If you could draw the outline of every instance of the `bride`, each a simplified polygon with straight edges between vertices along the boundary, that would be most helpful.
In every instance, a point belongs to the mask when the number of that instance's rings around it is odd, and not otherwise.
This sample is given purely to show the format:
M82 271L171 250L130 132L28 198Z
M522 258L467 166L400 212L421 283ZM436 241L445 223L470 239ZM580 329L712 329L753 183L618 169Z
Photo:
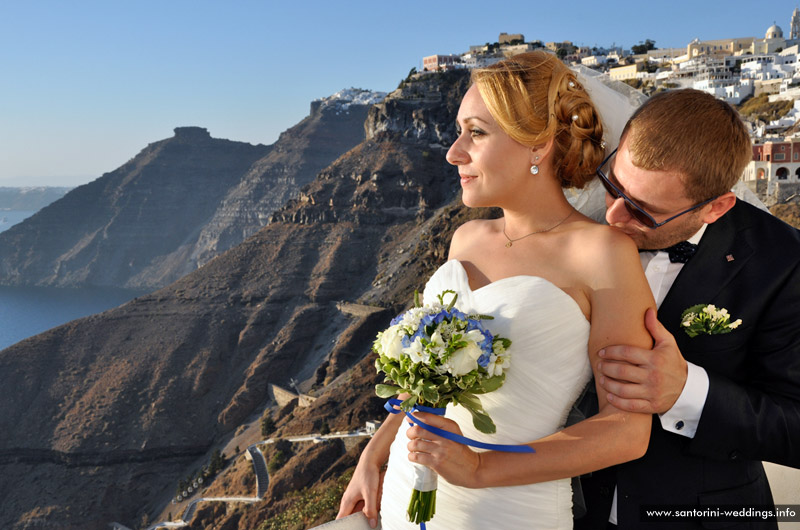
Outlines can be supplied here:
M599 414L564 429L567 413L592 375L599 349L616 343L650 347L651 339L644 327L644 311L654 305L633 241L613 228L597 224L571 207L561 188L584 187L604 158L603 127L589 95L575 75L552 54L532 51L473 72L472 85L462 100L457 120L458 137L447 153L448 162L458 167L463 201L469 207L501 207L503 218L472 221L459 227L452 238L448 260L428 281L423 298L426 304L446 288L457 292L461 311L495 316L488 326L492 333L511 339L511 366L501 389L481 396L482 404L497 426L497 434L485 435L473 428L469 412L458 406L449 406L445 418L415 412L426 423L485 442L530 445L536 453L479 452L407 424L399 414L388 417L364 451L340 505L339 518L362 508L374 528L379 515L382 529L418 528L405 518L412 482L409 461L429 466L440 474L435 513L428 529L529 528L572 528L570 478L641 457L648 447L651 416L622 412L606 401L604 392L598 392ZM380 469L388 462L383 478Z

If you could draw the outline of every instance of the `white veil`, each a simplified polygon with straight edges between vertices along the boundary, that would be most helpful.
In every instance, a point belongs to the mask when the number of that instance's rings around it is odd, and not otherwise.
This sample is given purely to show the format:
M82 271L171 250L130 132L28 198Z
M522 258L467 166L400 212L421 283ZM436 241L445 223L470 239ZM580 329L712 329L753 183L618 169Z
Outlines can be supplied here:
M605 143L607 154L617 147L621 133L630 116L648 98L644 94L621 82L612 80L606 75L580 65L572 67L579 81L586 90L600 115L604 131L603 139ZM594 178L582 189L565 189L564 193L571 204L582 213L599 222L604 222L606 206L605 201L605 191L598 179Z
M583 66L579 65L571 67L580 82L586 90L600 115L604 130L604 138L607 154L617 147L622 130L633 112L648 99L646 95L624 83L610 79L609 76ZM571 204L582 213L601 223L605 223L605 191L598 179L594 178L582 189L565 189L564 193ZM740 179L732 190L739 199L767 211L766 207L750 189Z

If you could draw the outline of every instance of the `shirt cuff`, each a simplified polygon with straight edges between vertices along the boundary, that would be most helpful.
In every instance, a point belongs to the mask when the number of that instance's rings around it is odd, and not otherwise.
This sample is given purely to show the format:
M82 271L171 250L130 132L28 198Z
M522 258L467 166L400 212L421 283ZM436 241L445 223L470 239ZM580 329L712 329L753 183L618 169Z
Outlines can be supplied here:
M681 394L671 409L664 413L659 415L661 423L663 429L689 438L694 438L707 396L709 387L709 379L705 369L687 361L687 378Z

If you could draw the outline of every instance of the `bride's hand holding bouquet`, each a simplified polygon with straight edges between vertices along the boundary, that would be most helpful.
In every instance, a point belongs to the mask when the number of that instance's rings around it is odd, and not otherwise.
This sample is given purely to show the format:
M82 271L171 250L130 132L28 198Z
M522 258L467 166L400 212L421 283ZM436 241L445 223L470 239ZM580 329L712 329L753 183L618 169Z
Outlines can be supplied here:
M398 406L420 428L432 432L425 422L410 415L412 411L444 413L444 407L451 403L464 406L471 414L475 428L484 433L496 433L496 426L484 410L478 395L495 390L503 384L509 363L507 348L511 345L510 339L494 336L480 322L493 317L482 315L468 315L455 308L457 294L453 291L445 291L438 296L438 303L422 306L415 293L415 307L396 317L387 329L378 334L372 349L377 353L376 368L385 375L384 384L377 385L376 392L380 397L389 398L399 395L406 397L401 401L393 398L386 407L393 413ZM435 511L435 494L437 486L437 475L430 467L415 464L415 483L408 509L409 521L423 523L431 519ZM461 432L456 423L448 420L443 423L435 420L450 433L439 432L442 436L460 438ZM449 443L467 443L463 439ZM478 455L463 446L470 455ZM444 302L447 295L451 295L449 303ZM426 442L418 439L415 444Z
M481 457L481 453L474 451L468 446L437 435L415 425L407 430L406 435L408 439L409 460L415 464L425 466L433 470L453 485L469 488L480 487L478 480L478 474ZM440 416L423 412L413 412L414 417L429 425L459 435L463 435L459 425L453 420Z

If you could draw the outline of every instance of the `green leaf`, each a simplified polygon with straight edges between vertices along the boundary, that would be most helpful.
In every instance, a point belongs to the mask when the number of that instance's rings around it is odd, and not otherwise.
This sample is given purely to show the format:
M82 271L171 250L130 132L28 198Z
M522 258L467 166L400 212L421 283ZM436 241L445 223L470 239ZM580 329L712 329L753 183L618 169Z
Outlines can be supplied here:
M478 377L475 373L471 372L466 374L463 377L463 382L465 386L465 388L470 388L474 386L476 382Z
M403 401L400 406L403 411L409 411L417 404L418 400L417 396L410 396L410 397Z
M378 397L385 398L389 398L394 396L402 392L401 388L396 386L383 384L376 384L376 393Z
M485 393L490 392L496 390L502 386L504 382L505 378L505 373L497 376L493 376L489 378L481 380L477 390L472 391L475 393Z
M499 337L494 337L496 338L492 342L499 341L500 341L504 349L506 349L506 350L511 346L512 342L510 339Z
M446 308L448 312L452 310L455 305L458 298L458 294L453 291L448 291L450 292L454 295L451 301L447 306Z
M497 428L489 416L485 412L481 412L470 410L472 414L473 420L473 424L480 432L488 434L492 434L496 433Z
M450 311L455 304L458 296L456 292L452 290L446 290L436 296L442 306L446 306L446 311ZM454 298L449 305L445 304L444 299L445 295L449 293L453 294Z
M492 434L496 432L496 426L483 408L479 398L477 396L467 393L463 393L457 397L457 402L466 408L472 414L473 424L481 433Z
M421 393L423 398L425 402L433 404L439 402L439 393L436 386L432 384L424 384Z
M702 310L708 304L699 304L692 306L683 311L681 315L681 320L684 320L685 316L689 313L693 313L700 314Z

